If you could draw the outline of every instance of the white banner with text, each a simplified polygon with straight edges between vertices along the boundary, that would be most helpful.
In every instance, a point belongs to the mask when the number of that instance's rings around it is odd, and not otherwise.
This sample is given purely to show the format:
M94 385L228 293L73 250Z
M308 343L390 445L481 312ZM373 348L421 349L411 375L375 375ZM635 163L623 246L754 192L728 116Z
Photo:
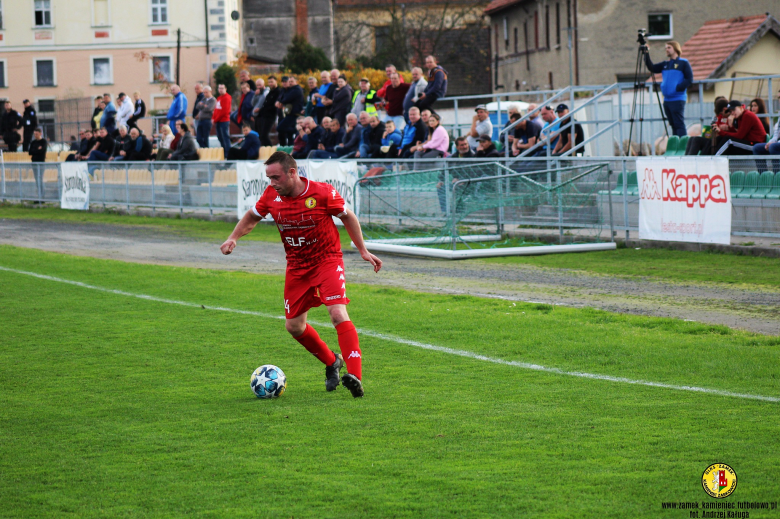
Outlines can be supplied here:
M355 184L358 179L358 170L356 161L314 160L297 160L299 176L308 178L313 181L329 183L338 191L345 201L346 208L355 211ZM237 214L239 219L254 206L269 184L268 180L265 175L265 166L262 162L246 161L238 161L237 166L237 187L238 191Z
M62 162L60 167L62 181L61 204L61 209L84 210L88 210L89 206L90 188L89 175L87 163L83 162Z
M730 244L732 210L728 159L724 157L703 158L699 157L659 157L655 158L642 158L637 160L637 181L640 192L639 213L639 239L704 243Z

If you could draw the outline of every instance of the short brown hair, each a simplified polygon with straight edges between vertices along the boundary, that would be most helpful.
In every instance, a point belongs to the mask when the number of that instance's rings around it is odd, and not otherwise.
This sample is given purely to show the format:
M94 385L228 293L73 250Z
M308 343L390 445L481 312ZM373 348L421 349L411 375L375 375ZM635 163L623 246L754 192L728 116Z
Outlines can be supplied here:
M267 166L274 164L280 164L286 173L291 169L295 169L297 172L297 163L293 157L289 154L285 152L281 151L276 151L268 158L264 164Z

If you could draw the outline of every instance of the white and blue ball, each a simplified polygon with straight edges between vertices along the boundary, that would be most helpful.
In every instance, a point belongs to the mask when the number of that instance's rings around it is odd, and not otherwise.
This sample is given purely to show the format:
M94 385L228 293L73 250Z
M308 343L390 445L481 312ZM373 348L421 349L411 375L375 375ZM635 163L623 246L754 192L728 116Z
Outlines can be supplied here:
M284 392L287 385L287 378L283 371L278 367L274 365L264 365L257 368L253 373L251 377L250 384L252 390L257 397L261 399L270 399L280 397Z

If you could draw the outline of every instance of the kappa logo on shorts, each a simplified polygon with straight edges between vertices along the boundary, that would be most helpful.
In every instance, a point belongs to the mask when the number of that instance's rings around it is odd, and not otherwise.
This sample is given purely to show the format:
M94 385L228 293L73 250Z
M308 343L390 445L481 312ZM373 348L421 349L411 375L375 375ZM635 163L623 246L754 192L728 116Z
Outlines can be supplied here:
M277 196L274 200L274 202L282 202L281 198L279 197L281 196Z
M339 276L339 280L345 280L345 278L343 274L342 274Z
M347 288L345 287L345 283L343 283L341 287L343 289Z
M352 351L347 358L362 358L359 352L355 350L356 351Z
M333 189L332 192L333 199L335 199L337 194L337 190L335 189Z
M343 268L340 266L338 266L336 270L336 272L344 272Z

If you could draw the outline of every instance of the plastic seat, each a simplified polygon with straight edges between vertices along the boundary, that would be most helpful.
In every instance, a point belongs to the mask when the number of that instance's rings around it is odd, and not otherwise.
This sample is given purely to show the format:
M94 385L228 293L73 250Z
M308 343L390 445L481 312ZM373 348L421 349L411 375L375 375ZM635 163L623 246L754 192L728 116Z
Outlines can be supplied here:
M780 200L780 172L778 172L774 175L774 179L772 187L769 193L766 194L765 199Z
M744 177L745 175L743 171L736 171L731 173L730 179L730 183L731 197L735 198L737 194L741 192L744 186Z
M689 139L688 135L681 137L680 136L676 151L675 156L684 156L687 148L687 144Z
M622 195L623 187L623 174L621 171L618 175L615 187L612 191L613 196L614 195ZM604 193L606 194L606 190Z
M628 173L628 179L627 192L629 196L639 196L639 191L638 185L637 172L636 171L632 171Z
M770 171L764 171L760 176L758 182L758 186L756 190L750 197L752 199L764 199L769 192L771 191L773 182L775 177L774 173Z
M675 156L677 152L679 145L679 137L675 135L670 136L667 142L666 153L665 151L664 156Z
M758 185L759 175L757 171L751 171L746 174L744 182L744 186L742 190L736 195L736 198L744 199L749 198L757 191Z

